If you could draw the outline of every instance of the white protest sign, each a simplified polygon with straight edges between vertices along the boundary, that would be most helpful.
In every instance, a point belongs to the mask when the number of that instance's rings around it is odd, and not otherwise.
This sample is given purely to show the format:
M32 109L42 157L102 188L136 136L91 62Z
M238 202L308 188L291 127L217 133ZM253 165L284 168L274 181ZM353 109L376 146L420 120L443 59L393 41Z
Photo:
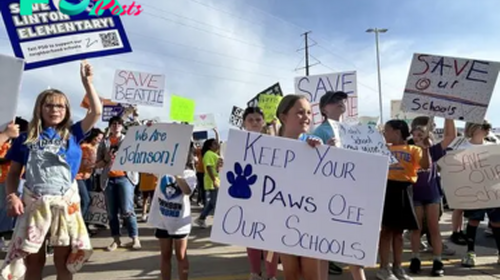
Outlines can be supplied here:
M500 69L500 63L486 61L420 54L416 53L413 58L403 97L401 110L407 112L418 113L431 116L437 116L445 118L481 123L484 119Z
M380 229L387 179L388 161L386 157L340 149L325 145L313 148L304 142L231 129L229 134L218 196L211 236L213 242L260 249L270 251L367 266L376 264Z
M227 142L224 142L220 144L220 155L223 159L224 157L226 152L227 146Z
M133 71L121 70L116 70L114 80L112 98L112 102L160 107L163 107L164 102L164 98L165 76L161 74L152 74Z
M214 114L200 114L194 116L194 130L195 132L200 131L204 131L211 130L217 127Z
M377 154L389 157L389 162L391 165L398 162L392 155L386 144L384 137L378 130L376 126L359 124L355 125L347 124L329 120L329 122L337 138L335 144L338 147L345 149L356 151L360 151L373 154Z
M171 124L162 123L149 126L134 126L129 128L126 137L121 144L118 151L111 170L133 171L156 174L169 174L178 175L182 173L185 168L193 130L193 126L182 124Z
M356 71L348 71L350 72L345 72L297 77L295 79L295 94L305 95L308 100L311 104L312 112L312 127L315 127L322 123L322 118L319 106L320 98L328 91L342 91L349 95L346 105L346 113L342 116L342 120L346 122L352 122L357 121L358 113L358 107L357 80Z
M21 85L22 76L24 69L24 61L21 59L0 54L0 97L2 102L0 102L0 131L3 131L10 122L13 121L16 113L19 96Z
M105 196L103 192L89 192L91 203L89 207L88 211L85 217L85 221L90 224L92 224L108 226L108 221L109 223L106 204Z
M380 117L379 117L361 116L359 117L358 118L359 124L368 125L376 126L378 125L380 121Z
M403 112L401 109L402 105L402 100L391 100L391 119L394 119L403 120L410 124L411 124L412 120L419 116L422 116L422 114L416 114L409 112Z
M496 208L500 207L500 145L485 145L463 150L448 152L438 163L441 169L441 178L448 204L451 209L477 209Z

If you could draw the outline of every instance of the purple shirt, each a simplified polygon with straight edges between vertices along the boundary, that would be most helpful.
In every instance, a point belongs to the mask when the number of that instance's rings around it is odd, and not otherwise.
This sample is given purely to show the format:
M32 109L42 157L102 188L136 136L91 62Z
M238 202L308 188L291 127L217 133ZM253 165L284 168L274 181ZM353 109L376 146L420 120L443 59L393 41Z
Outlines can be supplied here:
M442 195L442 192L440 182L440 177L438 171L437 161L446 154L446 151L442 149L441 143L440 145L439 143L430 147L429 151L432 161L430 168L430 170L422 171L418 171L418 177L417 181L413 186L413 197L414 201L431 201L439 199Z

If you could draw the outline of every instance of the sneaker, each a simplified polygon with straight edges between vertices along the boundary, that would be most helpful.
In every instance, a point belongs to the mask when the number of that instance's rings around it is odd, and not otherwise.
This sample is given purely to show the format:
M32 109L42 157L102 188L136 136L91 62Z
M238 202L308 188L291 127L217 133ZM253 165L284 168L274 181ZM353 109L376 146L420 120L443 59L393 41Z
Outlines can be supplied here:
M376 278L380 280L398 280L398 279L393 273L389 267L385 267L387 268L380 268L376 275Z
M462 263L461 261L462 266L467 267L474 267L476 263L476 254L473 252L468 252L466 256L462 259Z
M250 280L264 280L262 277L257 274L253 273L251 273L249 279Z
M454 244L461 245L466 245L467 243L465 234L461 231L459 232L453 232L451 236L450 235L450 239Z
M421 263L420 259L416 258L412 258L410 264L409 269L412 274L418 274L421 270Z
M431 271L431 275L435 277L440 277L444 276L444 266L442 262L443 261L438 260L434 260L433 263L432 269Z
M205 220L202 220L198 218L198 219L195 220L195 224L200 227L202 228L206 228L208 227Z
M339 275L343 273L343 269L337 265L333 262L329 262L329 267L328 265L329 271L329 275Z
M132 249L137 250L141 249L142 246L141 245L139 237L134 237L132 243Z
M146 214L142 216L142 222L144 222L144 223L148 221L148 215Z
M120 240L119 239L115 240L105 249L110 252L114 251L119 247L121 246Z
M397 267L393 268L393 273L395 277L399 280L412 280L412 278L406 274L405 270L402 268L400 267L396 268Z

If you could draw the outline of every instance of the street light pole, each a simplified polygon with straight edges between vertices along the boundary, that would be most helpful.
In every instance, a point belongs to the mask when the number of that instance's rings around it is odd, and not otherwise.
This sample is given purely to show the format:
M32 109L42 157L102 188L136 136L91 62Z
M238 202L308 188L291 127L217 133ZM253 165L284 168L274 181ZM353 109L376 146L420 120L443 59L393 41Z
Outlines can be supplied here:
M389 29L385 29L371 28L365 31L368 33L375 33L376 52L377 60L377 65L378 81L379 101L379 106L380 120L381 124L384 124L383 115L382 95L381 80L381 72L380 61L379 40L379 33L386 33Z

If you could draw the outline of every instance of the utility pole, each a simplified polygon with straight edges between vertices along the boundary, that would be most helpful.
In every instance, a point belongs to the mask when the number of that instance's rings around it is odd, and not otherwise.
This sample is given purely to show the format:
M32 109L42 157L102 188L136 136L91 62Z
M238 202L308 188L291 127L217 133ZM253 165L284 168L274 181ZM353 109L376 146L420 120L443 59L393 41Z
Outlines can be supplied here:
M305 64L306 65L302 68L299 68L295 70L305 69L305 75L308 76L309 76L309 71L310 67L320 64L319 61L318 62L311 65L310 62L309 58L310 58L309 52L309 48L317 44L315 43L313 39L313 44L311 45L309 45L309 34L313 31L308 31L306 32L301 34L301 36L304 36L304 44L305 44L304 48L299 49L298 51L304 50L305 54L305 60L304 58ZM313 56L313 59L317 60Z

